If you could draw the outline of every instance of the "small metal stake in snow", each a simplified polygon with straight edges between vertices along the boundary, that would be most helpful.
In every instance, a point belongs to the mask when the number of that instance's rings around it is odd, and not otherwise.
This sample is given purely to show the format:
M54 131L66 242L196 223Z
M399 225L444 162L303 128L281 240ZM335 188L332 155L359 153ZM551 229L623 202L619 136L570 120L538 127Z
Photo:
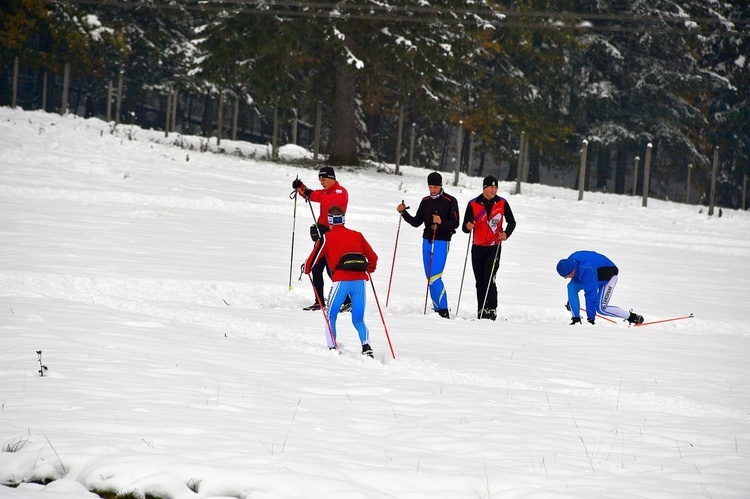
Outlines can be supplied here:
M44 375L44 371L48 370L47 366L42 363L42 352L43 351L40 350L36 351L37 355L38 355L38 359L40 367L39 371L38 371L43 378Z

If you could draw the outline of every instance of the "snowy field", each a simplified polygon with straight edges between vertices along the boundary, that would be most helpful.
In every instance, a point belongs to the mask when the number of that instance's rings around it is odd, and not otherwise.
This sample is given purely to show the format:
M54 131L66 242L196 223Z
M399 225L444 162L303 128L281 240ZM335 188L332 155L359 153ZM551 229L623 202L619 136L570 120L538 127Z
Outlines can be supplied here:
M339 315L340 356L325 347L323 314L300 310L314 299L308 278L298 268L310 251L310 207L288 199L295 176L317 187L317 170L264 160L268 148L223 140L224 155L198 151L207 141L78 118L0 108L0 485L0 497L40 499L96 498L90 491L185 499L202 498L749 498L750 487L750 213L723 209L723 217L710 217L698 207L653 200L643 209L640 198L587 192L579 203L576 190L523 184L522 195L510 195L515 184L501 183L499 192L511 205L519 226L504 247L498 278L500 292L497 322L473 320L476 302L470 261L457 308L468 239L462 232L454 236L444 277L453 320L423 314L426 282L420 258L420 231L402 223L396 247L397 205L403 198L414 210L427 191L425 170L405 167L401 177L368 169L336 171L351 196L346 226L363 232L381 258L373 279L396 358L392 358L371 286L366 315L376 359L363 358L349 314ZM694 314L694 318L637 327L597 320L596 325L569 326L564 280L555 273L555 262L581 248L606 253L620 267L620 280L611 303L637 312L650 321ZM462 208L481 191L481 178L461 178L458 186L445 185ZM388 308L385 304L394 249L396 257ZM294 147L283 149L287 159L304 155Z

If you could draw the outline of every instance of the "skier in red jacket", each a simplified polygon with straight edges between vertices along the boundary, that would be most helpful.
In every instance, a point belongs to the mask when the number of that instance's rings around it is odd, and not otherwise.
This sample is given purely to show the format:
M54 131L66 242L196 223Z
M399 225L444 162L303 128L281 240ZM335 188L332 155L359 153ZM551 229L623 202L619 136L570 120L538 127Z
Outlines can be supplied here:
M322 189L314 190L309 189L300 179L295 179L292 184L293 188L297 190L299 194L309 201L320 203L320 210L317 223L311 226L311 237L314 242L318 240L320 236L329 230L328 215L329 208L334 205L341 207L345 213L348 203L348 191L336 181L334 169L329 166L320 168L318 176ZM332 272L325 259L321 259L312 270L312 278L316 296L324 300L323 290L324 286L323 270L325 269L330 277ZM313 304L303 310L320 310L326 303L318 303L317 297ZM350 311L350 300L345 300L342 311Z
M497 296L497 289L495 279L501 253L502 242L508 239L516 227L516 222L509 204L504 198L497 196L498 186L498 179L489 174L483 181L483 189L482 194L469 202L467 206L462 227L462 231L467 234L473 230L473 242L471 250L473 271L476 283L478 318L496 320ZM503 221L507 224L503 230Z
M327 345L332 349L336 347L336 322L340 307L348 295L352 298L352 322L358 333L362 348L362 354L373 357L369 336L369 331L364 321L366 294L365 282L369 280L368 274L375 271L378 257L362 234L344 227L345 219L344 209L335 205L329 208L327 220L330 230L317 241L305 264L305 274L309 274L321 259L325 259L333 266L332 287L329 296L327 313L331 331L326 331Z

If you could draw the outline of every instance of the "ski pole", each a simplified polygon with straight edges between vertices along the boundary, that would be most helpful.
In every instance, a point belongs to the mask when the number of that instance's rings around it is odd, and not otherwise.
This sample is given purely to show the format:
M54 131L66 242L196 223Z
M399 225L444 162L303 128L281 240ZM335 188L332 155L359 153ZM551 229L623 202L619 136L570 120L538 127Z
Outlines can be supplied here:
M430 257L428 266L427 279L427 285L425 297L424 311L424 315L426 315L427 309L427 304L429 293L429 289L431 282L431 273L433 261L435 240L436 238L437 224L433 222L433 230L430 249ZM437 214L437 212L434 213Z
M310 208L311 213L313 220L318 236L319 239L322 239L322 235L316 219L312 205L308 198L305 198Z
M686 316L677 317L660 320L652 321L648 322L644 322L640 324L636 324L634 327L646 326L647 325L662 323L667 322L680 320L689 319L694 317L695 316L691 313L690 315Z
M392 346L387 328L383 314L379 302L372 277L370 273L367 273L370 280L377 307L383 324L385 333L393 359L395 359L395 353Z
M293 228L291 240L291 251L290 262L289 279L288 290L291 291L292 287L293 258L296 226L297 199L297 191L295 190L293 194L294 203L293 218Z
M326 308L313 283L312 278L309 273L308 276L310 280L313 287L316 298L321 305L321 310L323 314L326 323L329 336L331 339L335 349L340 353L336 339L333 333L331 324L327 313L326 312Z
M612 323L616 323L616 321L612 319L605 316L601 315L598 313L596 313L596 317L602 318L603 319L607 321ZM581 310L586 313L586 309L582 307L581 306Z
M499 263L499 257L501 244L498 240L498 242L491 269L482 305L481 311L482 315L484 312L484 308L486 304L488 296L490 286L492 282L496 263Z
M395 264L396 254L399 236L400 232L401 222L403 218L402 214L399 215L399 220L395 243L391 269L390 274L385 307L388 307L390 293L392 280ZM401 204L405 203L402 199ZM409 207L405 207L405 209L409 209Z
M460 305L461 297L465 274L468 258L469 251L471 243L473 232L473 227L469 234L467 245L467 247L463 269L461 282L459 290L459 294L457 303L456 308L456 313L455 317L457 318Z

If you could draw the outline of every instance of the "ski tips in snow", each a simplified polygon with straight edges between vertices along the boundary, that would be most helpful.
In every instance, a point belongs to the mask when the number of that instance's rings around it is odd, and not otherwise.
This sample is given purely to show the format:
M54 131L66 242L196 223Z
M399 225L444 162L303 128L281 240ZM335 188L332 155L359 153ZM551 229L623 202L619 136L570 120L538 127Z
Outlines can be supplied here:
M665 319L646 322L634 325L633 327L640 327L655 324L674 321L682 320L687 319L694 318L693 313L688 314L690 315L669 318Z

